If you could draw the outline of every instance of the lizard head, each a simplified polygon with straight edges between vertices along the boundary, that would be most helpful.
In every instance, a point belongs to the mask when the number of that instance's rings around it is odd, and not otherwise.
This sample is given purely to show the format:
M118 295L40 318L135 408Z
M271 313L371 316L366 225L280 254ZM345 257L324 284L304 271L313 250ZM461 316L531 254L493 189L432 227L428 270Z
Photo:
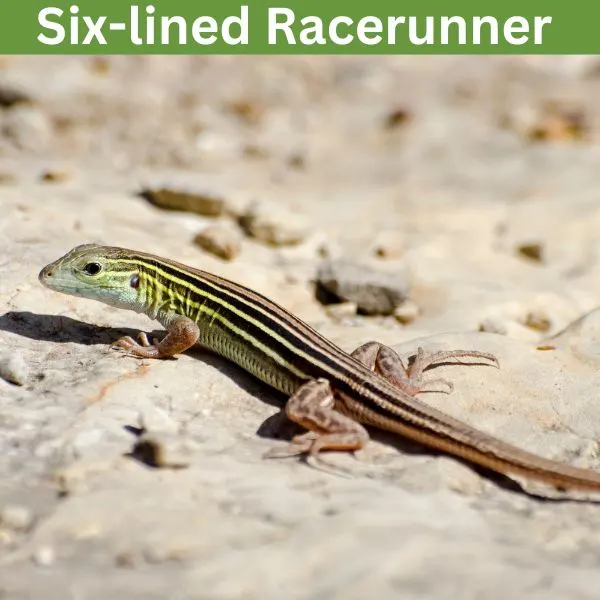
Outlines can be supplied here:
M93 299L118 307L133 308L137 306L138 291L140 280L138 267L135 263L124 260L127 250L93 244L84 244L74 248L60 258L44 267L40 272L38 278L41 284L52 290L75 296Z

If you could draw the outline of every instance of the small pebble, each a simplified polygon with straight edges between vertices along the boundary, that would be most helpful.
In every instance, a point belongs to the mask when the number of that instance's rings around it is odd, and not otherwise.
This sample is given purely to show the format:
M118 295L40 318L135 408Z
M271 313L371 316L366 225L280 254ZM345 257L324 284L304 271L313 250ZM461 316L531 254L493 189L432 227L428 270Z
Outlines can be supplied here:
M171 561L183 561L189 553L187 549L183 547L165 545L163 546L151 546L144 549L143 556L146 561L151 564L159 564Z
M332 304L327 306L326 309L327 314L333 319L337 321L343 321L349 318L355 317L357 313L357 307L356 303L352 302L344 302L337 304Z
M413 301L409 299L407 299L395 309L394 314L395 319L400 323L406 325L411 323L420 315L421 311L420 307Z
M20 505L7 505L0 510L0 524L9 529L16 531L23 531L28 529L32 525L34 518L32 511L28 507Z
M115 556L115 565L120 568L131 568L135 567L136 563L136 558L130 551L125 551L120 553Z
M49 148L52 143L55 142L53 124L46 113L33 105L19 104L11 109L4 117L3 122L3 129L4 137L9 140L21 150L39 151L40 152Z
M544 333L549 332L552 327L552 322L550 318L544 313L534 311L532 311L527 314L524 324L528 328Z
M55 170L48 170L43 172L40 176L41 181L52 183L60 183L68 180L71 178L71 174L67 171Z
M232 260L238 256L241 250L241 235L238 229L229 224L217 224L208 226L196 235L194 239L194 243L205 251L224 260Z
M23 91L14 87L4 86L0 86L0 107L5 108L10 108L18 104L22 104L31 102L31 97Z
M225 201L223 197L217 194L200 190L194 190L191 186L181 187L166 187L146 188L140 194L153 205L164 209L190 212L204 216L213 217L221 216L225 211Z
M298 214L292 213L271 204L259 203L250 206L239 218L239 224L247 235L271 246L284 246L297 245L304 241L308 233L308 227L305 221Z
M384 125L386 129L394 129L400 126L406 124L410 120L411 116L410 111L406 109L401 107L402 108L397 108L388 113L385 119Z
M505 318L500 316L489 316L482 319L479 324L478 331L506 336L511 338L518 339L529 342L536 342L538 337L532 330L509 318Z
M0 547L7 547L13 545L15 541L15 537L12 532L10 532L6 529L0 528Z
M511 129L530 141L537 143L570 142L584 140L590 135L590 119L580 106L562 106L554 104L549 104L544 106L527 106L508 114L500 115L499 123L502 128Z
M8 184L12 184L17 182L17 177L13 173L5 172L0 172L0 184L4 185Z
M248 99L240 99L229 103L227 107L230 113L234 115L247 125L255 125L259 123L264 113L264 108L258 103Z
M95 56L90 59L89 66L90 70L93 74L102 76L108 74L111 69L111 65L109 57L101 56Z
M51 566L55 561L56 556L54 549L50 546L42 546L36 549L32 557L33 560L38 566L47 567Z
M544 262L544 247L541 243L533 242L531 243L524 243L517 246L516 251L519 256L527 259L533 262L541 263Z
M154 432L150 433L143 433L137 439L130 455L149 466L160 468L180 469L188 467L191 463L194 454L197 449L198 445L188 437L182 434L174 434L159 432Z
M293 154L289 156L288 161L288 165L292 168L296 170L305 170L307 165L307 160L305 155L299 152Z
M548 335L556 334L578 318L577 309L566 299L554 294L539 294L524 301L511 301L488 306L484 314L479 321L479 330L508 336L517 339L539 342L541 334Z
M587 117L580 111L567 111L556 110L550 111L541 118L538 124L529 131L529 136L532 141L553 141L580 140L584 138L588 135L590 129Z
M1 378L10 383L21 386L26 384L29 373L29 368L22 355L17 351L13 351L9 353L5 350L0 356L0 378Z
M259 146L255 144L246 144L243 148L243 155L248 158L255 159L264 159L268 158L269 154L268 150L266 148Z
M360 313L372 315L389 315L408 298L410 286L407 272L403 269L391 272L377 270L370 266L359 264L342 259L324 261L317 271L317 299L326 305L338 302L355 302Z

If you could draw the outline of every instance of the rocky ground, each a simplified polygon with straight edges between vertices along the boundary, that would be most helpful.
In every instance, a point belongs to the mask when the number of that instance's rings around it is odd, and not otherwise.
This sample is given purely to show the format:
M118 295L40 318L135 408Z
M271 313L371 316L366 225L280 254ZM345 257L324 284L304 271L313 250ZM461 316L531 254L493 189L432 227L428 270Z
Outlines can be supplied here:
M46 58L2 57L0 64L0 599L255 599L280 598L592 599L600 586L600 506L589 502L564 501L552 490L518 479L525 491L449 458L379 435L357 455L330 454L327 461L354 474L345 478L317 471L296 460L265 460L261 456L286 436L279 396L231 365L198 349L164 363L121 357L107 347L121 335L159 328L145 317L51 292L37 283L39 269L75 245L95 241L153 252L230 277L272 297L348 350L373 339L392 345L406 358L417 349L466 348L496 353L502 367L442 366L434 374L454 381L453 395L430 393L422 399L481 429L550 458L600 471L600 241L600 122L598 64L595 58L302 58L226 57ZM136 428L144 426L157 466L136 454ZM330 304L332 289L343 302ZM186 210L164 208L175 201Z

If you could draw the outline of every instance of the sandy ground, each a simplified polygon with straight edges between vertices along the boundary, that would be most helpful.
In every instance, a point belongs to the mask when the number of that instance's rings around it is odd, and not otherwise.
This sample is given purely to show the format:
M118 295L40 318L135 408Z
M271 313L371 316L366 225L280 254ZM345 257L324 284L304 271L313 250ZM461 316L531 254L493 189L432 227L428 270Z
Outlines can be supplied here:
M572 599L597 598L600 581L600 506L588 503L540 501L466 465L378 435L358 455L331 454L327 461L354 473L349 479L317 471L296 460L266 461L261 455L281 443L280 397L227 362L196 349L172 361L141 361L109 351L108 345L123 334L159 328L145 317L47 291L36 280L40 268L77 244L95 241L150 251L233 278L275 299L348 350L375 338L410 356L417 348L469 348L496 353L502 368L443 366L434 373L454 381L454 394L428 394L424 400L490 433L551 458L600 471L600 312L600 175L600 88L597 59L451 58L2 58L0 64L0 419L0 599L238 599L301 598ZM351 309L324 307L315 298L315 277L324 255L355 261L409 279L412 319L355 315ZM242 234L238 256L227 262L194 245L193 238L209 225L236 227L234 216L258 201L280 231L301 230L300 244L276 247ZM139 195L143 188L164 185L223 198L229 214L218 219L156 208ZM168 457L182 458L186 468L153 468L129 456L136 441L131 429L144 424ZM553 492L519 480L532 494Z

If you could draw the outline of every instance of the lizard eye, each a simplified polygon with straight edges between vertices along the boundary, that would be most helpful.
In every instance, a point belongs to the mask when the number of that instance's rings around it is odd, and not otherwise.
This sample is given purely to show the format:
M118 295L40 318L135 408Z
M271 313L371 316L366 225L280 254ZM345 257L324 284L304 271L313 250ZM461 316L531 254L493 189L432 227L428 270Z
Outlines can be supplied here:
M102 267L99 263L93 262L89 262L91 263L87 263L83 269L85 273L92 276L96 275L100 273L102 269Z

